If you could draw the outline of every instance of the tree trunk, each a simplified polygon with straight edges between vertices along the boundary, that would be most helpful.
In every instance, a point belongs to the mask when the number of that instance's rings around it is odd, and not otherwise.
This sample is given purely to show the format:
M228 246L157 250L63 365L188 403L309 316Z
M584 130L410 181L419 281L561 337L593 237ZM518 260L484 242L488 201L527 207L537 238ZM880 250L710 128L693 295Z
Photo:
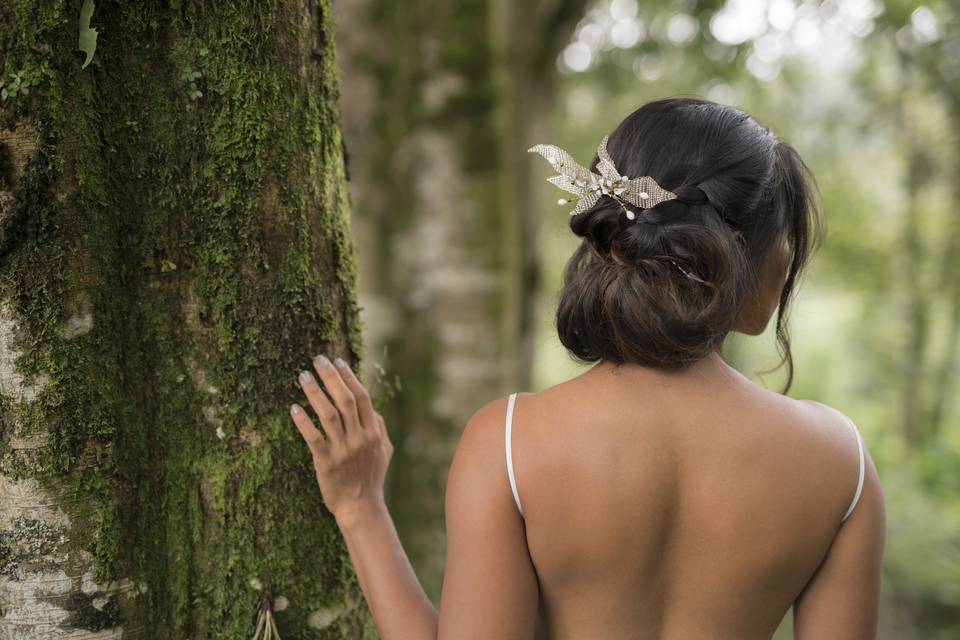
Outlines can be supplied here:
M582 13L584 0L541 0L525 3L485 0L446 4L422 0L346 0L337 3L338 40L344 67L344 134L350 150L351 189L357 212L355 223L361 258L361 295L369 323L370 360L398 378L402 390L383 412L397 443L387 496L401 536L428 594L438 602L444 561L443 490L450 458L464 423L482 404L504 393L529 389L535 325L533 309L539 282L535 236L537 211L530 186L528 147L538 140L545 123L558 47Z
M904 153L906 160L904 186L906 201L901 230L904 251L899 261L898 270L901 275L902 313L905 329L905 339L901 354L900 427L907 449L913 451L920 449L929 441L929 391L927 383L932 363L928 347L931 330L931 310L929 286L924 277L930 248L922 232L927 226L920 196L934 173L935 163L928 150L920 144L921 134L914 125L915 119L910 112L911 102L903 99L899 105L898 120L899 130L904 133ZM899 59L903 95L909 95L915 83L914 63L902 52Z
M939 362L934 364L936 368L933 383L933 397L929 416L931 437L938 438L945 429L952 407L953 391L957 384L958 360L960 356L960 224L955 213L960 207L960 182L954 181L952 187L952 200L947 206L952 208L945 240L940 267L939 290L946 303L946 318L944 347L941 352ZM960 140L960 86L956 91L948 93L950 98L949 107L950 121L954 141ZM960 144L955 149L955 157L960 159ZM960 166L954 166L954 173L960 172Z
M100 32L91 64L77 48L81 3L0 3L0 63L7 92L0 128L0 639L251 638L261 597L269 593L283 639L376 637L334 521L322 504L307 453L286 410L300 395L295 376L320 351L356 362L362 350L337 107L338 83L329 2L98 2L90 24Z

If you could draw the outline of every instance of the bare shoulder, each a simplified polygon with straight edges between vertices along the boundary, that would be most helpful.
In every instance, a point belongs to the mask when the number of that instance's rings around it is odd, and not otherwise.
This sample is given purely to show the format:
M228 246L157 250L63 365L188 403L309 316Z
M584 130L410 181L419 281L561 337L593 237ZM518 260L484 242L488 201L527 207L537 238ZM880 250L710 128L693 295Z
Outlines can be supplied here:
M467 421L460 436L453 458L451 472L457 472L483 476L487 475L494 476L499 479L501 469L495 463L503 459L505 419L509 396L502 396L489 401L477 408Z
M509 396L502 396L489 401L477 408L467 421L464 427L461 437L461 442L473 447L485 447L497 443L502 444L502 431L504 427Z
M844 506L836 534L823 560L794 602L794 636L799 640L811 638L875 638L877 630L886 528L885 501L879 475L862 436L860 446L848 445L849 454L856 462L851 463L854 478L859 468L859 482L848 490L852 495ZM847 433L849 438L854 438L852 431L858 427L845 414L830 406L814 401L803 401L829 429Z
M809 424L844 462L844 467L854 483L852 502L856 511L872 511L875 517L869 518L865 516L856 520L871 520L871 526L880 523L881 527L884 519L884 497L879 475L870 453L869 443L854 420L839 410L826 404L812 400L799 400L810 412Z
M800 404L812 411L814 415L822 419L835 422L836 424L845 426L845 421L849 419L843 412L827 404L811 399L790 399Z
M453 456L452 469L459 473L469 472L476 477L485 481L491 490L512 497L506 469L506 421L510 396L506 395L490 400L475 410L466 423ZM548 410L544 402L543 393L517 392L514 404L513 419L514 427L511 439L514 451L513 469L526 469L532 457L527 455L528 443L535 442L538 455L532 458L548 458L548 443L544 441L538 430L544 421L544 412Z
M503 429L508 396L488 401L476 410L467 421L453 457L445 490L445 515L447 546L439 619L439 637L504 638L533 638L539 591L536 575L527 550L522 519L514 506L504 466Z
M474 457L484 457L491 460L503 458L503 454L506 420L509 403L509 394L491 400L477 408L467 421L461 435L457 450L458 454L462 450ZM530 427L529 421L540 413L543 407L543 393L525 392L517 392L515 401L514 422L517 422L516 413L523 411L523 431Z
M800 408L800 412L803 417L802 422L815 436L821 438L825 444L831 445L847 457L858 457L857 434L859 430L854 421L844 413L834 407L818 401L805 399L793 400Z

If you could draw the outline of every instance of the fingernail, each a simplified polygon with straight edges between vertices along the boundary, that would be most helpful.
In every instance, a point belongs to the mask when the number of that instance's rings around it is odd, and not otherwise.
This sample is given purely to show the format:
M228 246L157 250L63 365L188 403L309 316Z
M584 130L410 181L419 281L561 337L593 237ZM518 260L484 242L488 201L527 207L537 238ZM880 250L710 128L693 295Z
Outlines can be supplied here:
M292 404L290 408L290 412L293 414L298 414L301 412L301 408L298 404L294 403L295 404Z
M315 364L319 367L328 366L329 362L328 358L321 354L316 356L314 360Z
M304 370L299 374L300 379L304 382L310 382L313 378L309 371Z
M338 357L334 360L335 365L339 368L344 368L348 365L347 364L342 358Z

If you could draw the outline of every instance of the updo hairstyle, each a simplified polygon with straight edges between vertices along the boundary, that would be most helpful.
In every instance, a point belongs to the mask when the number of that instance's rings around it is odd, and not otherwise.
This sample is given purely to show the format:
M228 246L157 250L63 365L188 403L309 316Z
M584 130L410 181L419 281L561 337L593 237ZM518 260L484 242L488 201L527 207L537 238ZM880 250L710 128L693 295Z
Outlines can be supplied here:
M583 240L567 264L555 316L560 341L576 359L586 363L603 360L669 369L683 368L710 354L737 325L737 319L754 291L764 259L785 237L790 249L788 273L779 300L776 328L777 345L788 372L784 394L793 381L793 364L786 319L795 284L820 238L821 228L813 175L795 150L740 109L700 99L676 98L647 103L626 117L611 134L606 148L621 176L649 176L679 197L645 210L626 205L636 213L636 220L629 220L622 205L611 197L601 197L594 207L570 218L570 229ZM589 168L597 174L597 156Z

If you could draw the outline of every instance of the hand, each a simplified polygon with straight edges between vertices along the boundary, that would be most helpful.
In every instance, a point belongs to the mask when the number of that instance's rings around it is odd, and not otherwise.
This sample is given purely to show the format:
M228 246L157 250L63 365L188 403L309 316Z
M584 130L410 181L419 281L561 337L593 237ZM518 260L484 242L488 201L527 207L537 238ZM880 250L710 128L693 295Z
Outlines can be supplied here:
M293 420L311 451L318 484L327 507L341 523L372 508L379 508L383 503L383 486L386 473L393 451L382 416L373 409L369 394L345 362L337 357L335 366L320 354L314 360L314 367L326 390L322 389L315 377L305 370L299 376L300 384L313 408L319 417L323 433L316 428L305 410L299 404L292 404L290 411Z

